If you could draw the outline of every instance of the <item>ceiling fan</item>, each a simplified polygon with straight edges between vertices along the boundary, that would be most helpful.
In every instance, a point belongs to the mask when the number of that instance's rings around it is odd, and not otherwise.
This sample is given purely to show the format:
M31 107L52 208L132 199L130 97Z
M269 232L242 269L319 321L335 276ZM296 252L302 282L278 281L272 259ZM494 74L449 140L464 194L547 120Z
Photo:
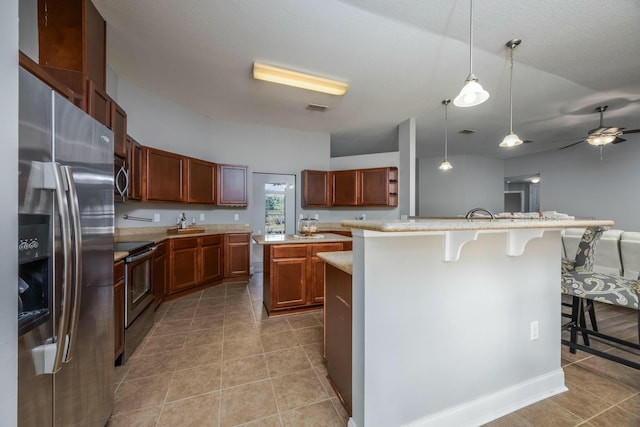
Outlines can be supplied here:
M609 127L605 127L603 124L603 113L607 110L608 105L596 107L595 112L599 112L600 116L600 120L599 127L594 129L589 130L586 138L582 138L578 141L560 148L560 150L568 148L586 141L590 144L596 146L602 146L610 143L615 144L626 141L625 139L621 138L621 135L640 132L640 129L625 130L625 128Z

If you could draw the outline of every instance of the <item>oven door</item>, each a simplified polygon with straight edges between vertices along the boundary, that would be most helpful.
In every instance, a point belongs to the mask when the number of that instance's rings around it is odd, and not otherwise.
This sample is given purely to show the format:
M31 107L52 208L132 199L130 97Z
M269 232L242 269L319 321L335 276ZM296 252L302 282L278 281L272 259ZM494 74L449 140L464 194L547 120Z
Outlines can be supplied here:
M126 295L125 302L125 327L129 327L143 311L148 306L154 301L153 288L153 260L156 247L154 246L144 252L139 254L125 258L126 271L125 272L125 291Z

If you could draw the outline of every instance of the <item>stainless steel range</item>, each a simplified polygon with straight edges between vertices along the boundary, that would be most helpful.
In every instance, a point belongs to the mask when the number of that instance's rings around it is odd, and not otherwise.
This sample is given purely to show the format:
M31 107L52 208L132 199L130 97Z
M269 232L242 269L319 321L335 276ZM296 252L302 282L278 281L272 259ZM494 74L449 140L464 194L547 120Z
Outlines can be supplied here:
M152 304L154 300L153 285L153 262L156 246L151 242L122 242L114 244L114 251L126 251L130 253L125 259L125 334L123 362L127 360L143 339L153 325L154 313Z

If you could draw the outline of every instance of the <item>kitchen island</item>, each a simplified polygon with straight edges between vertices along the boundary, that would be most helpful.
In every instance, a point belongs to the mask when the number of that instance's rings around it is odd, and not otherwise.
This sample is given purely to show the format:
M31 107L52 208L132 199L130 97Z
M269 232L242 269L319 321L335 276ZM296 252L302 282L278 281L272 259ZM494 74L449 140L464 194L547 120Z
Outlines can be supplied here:
M331 233L323 233L307 237L295 235L259 235L252 238L263 247L264 275L263 280L263 303L269 315L274 315L321 309L324 302L324 262L316 255L320 252L342 251L351 249L351 238Z
M533 403L567 390L561 365L560 312L561 228L614 225L612 221L554 220L463 220L343 221L342 225L353 230L352 292L352 416L349 422L350 427L437 426L477 426Z

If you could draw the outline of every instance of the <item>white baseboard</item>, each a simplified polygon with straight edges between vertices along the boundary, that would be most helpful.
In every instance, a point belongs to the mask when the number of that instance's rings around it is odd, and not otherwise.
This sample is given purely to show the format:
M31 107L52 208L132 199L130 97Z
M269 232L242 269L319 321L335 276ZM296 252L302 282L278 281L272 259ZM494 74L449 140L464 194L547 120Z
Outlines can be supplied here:
M467 427L479 426L501 417L524 407L568 390L564 383L564 371L560 368L541 376L465 403L428 416L409 423L405 427L439 427L446 426ZM349 419L349 427L358 427Z

